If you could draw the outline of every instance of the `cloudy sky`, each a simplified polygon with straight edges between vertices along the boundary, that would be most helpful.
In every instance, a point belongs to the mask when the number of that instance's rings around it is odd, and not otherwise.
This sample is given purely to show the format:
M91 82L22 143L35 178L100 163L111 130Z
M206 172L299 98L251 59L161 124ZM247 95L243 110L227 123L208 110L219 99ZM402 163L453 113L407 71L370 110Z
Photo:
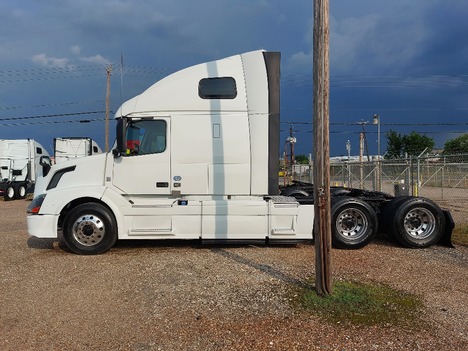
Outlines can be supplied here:
M106 90L106 69L112 64L111 91L111 110L115 112L122 102L138 94L162 77L187 66L252 50L263 49L282 52L281 137L285 140L291 125L297 140L296 153L309 154L312 150L312 63L313 1L283 0L158 0L150 1L128 0L24 0L18 1L0 0L0 20L2 24L0 44L0 139L35 138L52 153L53 137L74 136L90 136L104 148L104 118ZM359 154L359 122L370 122L365 126L370 154L377 154L377 127L372 124L372 115L379 114L381 122L382 154L386 146L385 133L391 129L403 134L415 131L434 138L437 147L443 147L446 140L468 132L468 2L464 0L351 0L330 0L331 35L330 50L331 69L330 122L331 156L346 154L346 141L350 139L352 155ZM123 55L123 70L120 64Z

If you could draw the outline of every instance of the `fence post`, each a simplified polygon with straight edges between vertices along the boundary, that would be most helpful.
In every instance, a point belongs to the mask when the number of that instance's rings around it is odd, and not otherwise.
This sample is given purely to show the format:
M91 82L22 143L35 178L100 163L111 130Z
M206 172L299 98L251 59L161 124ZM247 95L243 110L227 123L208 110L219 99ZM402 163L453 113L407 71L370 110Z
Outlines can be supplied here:
M445 155L443 158L442 174L441 185L441 198L444 199L444 193L445 175L446 157Z
M415 187L414 196L419 196L420 177L420 159L418 156L417 161L417 180L415 184Z
M411 156L407 156L408 167L405 173L405 183L407 184L408 190L409 192L409 189L413 189L412 178L412 160Z
M376 175L375 174L376 184L376 190L380 192L382 191L382 177L381 166L381 162L380 155L378 155L375 169Z

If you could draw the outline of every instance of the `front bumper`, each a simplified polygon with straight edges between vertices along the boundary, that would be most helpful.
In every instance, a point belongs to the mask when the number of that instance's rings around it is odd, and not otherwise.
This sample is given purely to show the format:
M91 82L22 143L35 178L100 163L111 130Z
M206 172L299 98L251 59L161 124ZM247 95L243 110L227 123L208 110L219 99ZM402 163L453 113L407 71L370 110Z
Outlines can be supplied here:
M28 231L29 235L39 238L58 238L57 230L57 226L59 215L27 215L27 223Z

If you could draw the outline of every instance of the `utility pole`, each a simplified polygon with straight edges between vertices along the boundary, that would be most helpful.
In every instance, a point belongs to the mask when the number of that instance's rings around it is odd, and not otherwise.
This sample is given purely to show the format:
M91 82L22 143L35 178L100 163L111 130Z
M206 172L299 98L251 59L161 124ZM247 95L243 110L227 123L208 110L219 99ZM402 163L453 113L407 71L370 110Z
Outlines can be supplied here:
M359 146L360 145L359 161L360 163L360 188L363 189L364 170L363 163L363 159L364 141L364 134L362 131L360 134Z
M107 153L109 150L109 122L110 102L110 79L112 70L112 66L111 64L106 68L107 78L106 101L106 108L105 129L105 152Z
M365 149L367 157L368 162L370 162L370 157L369 152L367 139L365 127L369 122L367 121L361 120L361 121L357 123L357 124L361 125L362 129L362 133L365 144Z
M351 148L351 144L350 140L347 140L346 145L347 155L347 159L348 177L348 185L346 185L350 188L352 187L351 182L351 169L350 160Z
M381 191L382 190L381 177L381 151L380 147L381 141L381 134L380 136L381 128L380 129L381 124L380 115L374 113L373 118L373 125L377 124L378 131L377 132L378 137L377 138L378 157L377 164L377 173L376 177L377 183L377 191Z
M290 168L290 172L291 178L293 177L294 173L294 165L295 157L294 150L294 146L296 142L296 139L293 134L293 127L291 123L290 125L290 131L289 129L290 134L288 138L285 140L288 142L290 151L290 158L289 162Z
M316 266L316 293L323 296L332 294L331 267L331 234L330 201L329 122L329 0L314 0L313 59L313 97L314 161L314 231Z

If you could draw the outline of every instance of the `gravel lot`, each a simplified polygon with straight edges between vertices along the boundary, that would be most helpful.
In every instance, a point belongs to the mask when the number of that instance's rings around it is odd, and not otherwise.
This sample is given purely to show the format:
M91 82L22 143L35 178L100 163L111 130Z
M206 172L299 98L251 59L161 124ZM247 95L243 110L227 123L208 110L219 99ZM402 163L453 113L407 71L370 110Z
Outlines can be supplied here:
M25 222L27 201L0 202L1 215L0 322L0 350L452 350L468 350L468 248L459 246L454 249L435 247L423 250L404 249L382 239L358 251L332 250L332 274L334 279L346 278L369 282L376 281L419 295L425 303L424 325L414 331L392 326L368 327L330 324L313 315L295 310L290 305L288 294L292 286L309 277L314 277L314 246L306 244L290 246L236 245L202 245L190 243L134 242L120 243L107 254L96 256L79 256L66 252L58 242L28 238Z

